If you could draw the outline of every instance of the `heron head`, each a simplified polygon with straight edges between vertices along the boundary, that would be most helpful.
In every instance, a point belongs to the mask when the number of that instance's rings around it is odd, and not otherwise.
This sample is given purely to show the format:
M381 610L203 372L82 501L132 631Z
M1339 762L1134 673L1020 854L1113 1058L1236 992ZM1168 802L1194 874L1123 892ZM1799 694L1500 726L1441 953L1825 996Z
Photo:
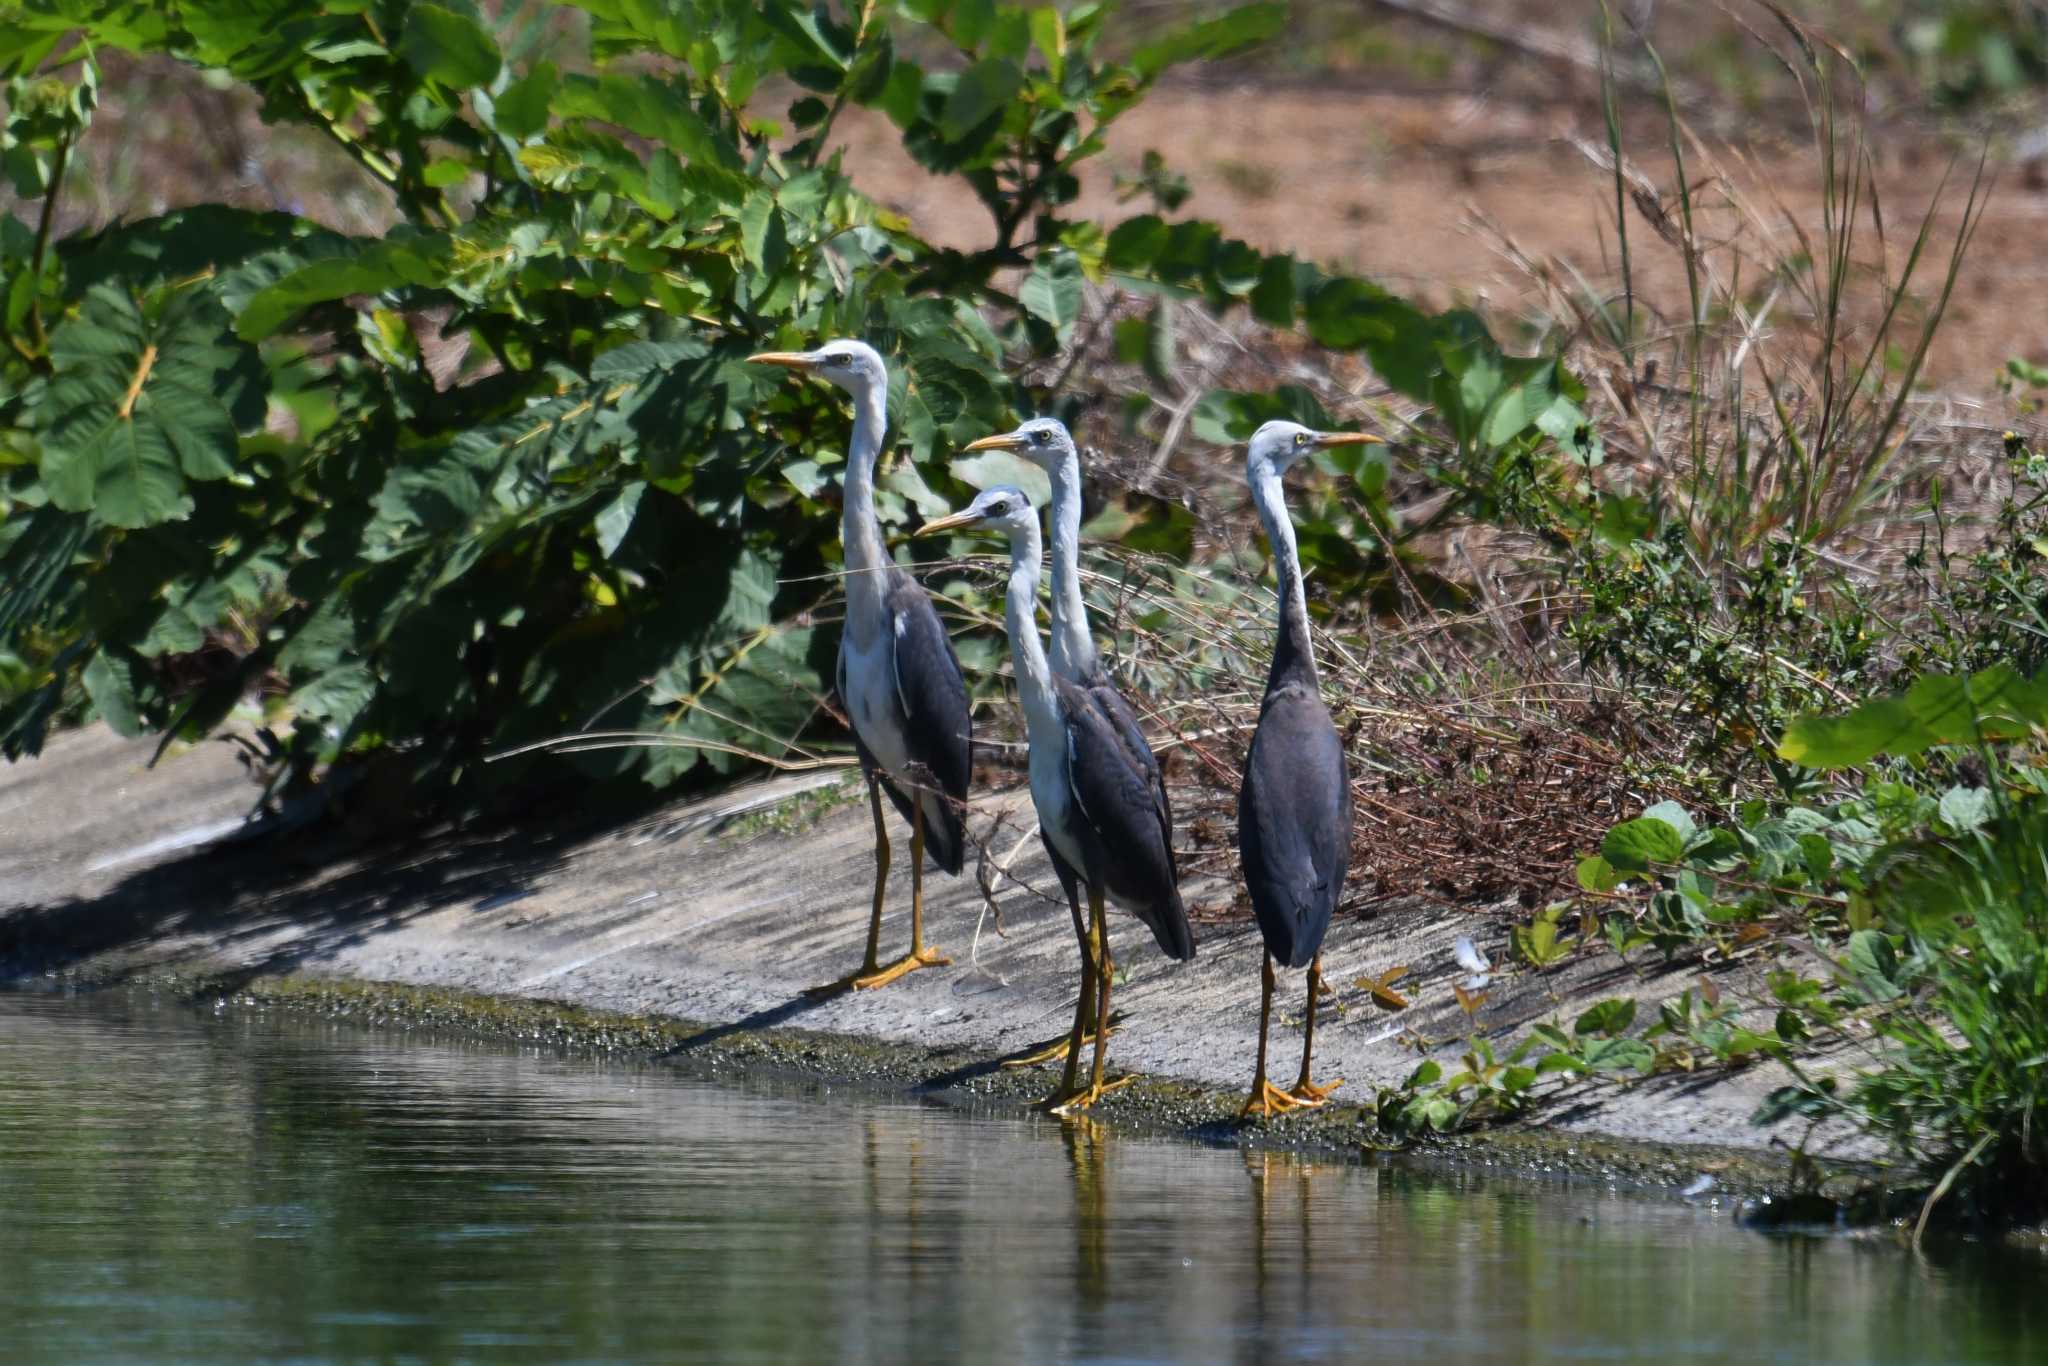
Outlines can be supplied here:
M1029 420L1012 431L980 438L964 448L967 452L997 450L1015 453L1052 475L1067 458L1076 455L1076 448L1066 426L1056 418L1042 417Z
M916 533L921 537L956 530L969 529L1002 534L1014 542L1037 533L1037 511L1020 488L1009 485L997 485L982 491L963 511L928 522Z
M755 353L747 358L750 363L776 365L801 371L828 381L852 393L858 394L885 387L887 383L886 367L880 354L866 343L849 339L828 341L813 351Z
M1253 434L1247 449L1247 472L1255 474L1262 469L1270 469L1275 475L1283 473L1295 462L1315 449L1354 444L1384 444L1382 437L1354 432L1319 432L1294 422L1276 419L1266 422Z

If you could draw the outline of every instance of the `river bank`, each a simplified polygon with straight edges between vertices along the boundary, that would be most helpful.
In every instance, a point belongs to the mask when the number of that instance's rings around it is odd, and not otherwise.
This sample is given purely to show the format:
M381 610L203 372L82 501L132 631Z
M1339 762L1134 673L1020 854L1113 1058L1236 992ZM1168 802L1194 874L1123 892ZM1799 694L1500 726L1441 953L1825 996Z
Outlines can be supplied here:
M1004 933L995 932L972 876L928 883L928 933L956 962L878 991L814 1002L802 989L843 973L859 951L870 876L868 811L836 774L765 782L619 819L471 833L443 831L339 858L296 835L220 847L254 796L230 745L199 746L146 768L151 748L95 728L57 737L41 759L0 769L0 981L151 981L238 1007L310 1009L583 1046L622 1047L714 1068L772 1067L976 1103L1024 1105L1052 1084L1049 1069L1001 1069L999 1059L1062 1031L1071 1013L1072 933L1035 840L1029 840L996 889ZM1098 1107L1102 1122L1231 1142L1357 1148L1371 1133L1360 1107L1407 1076L1422 1055L1455 1058L1470 1028L1453 992L1461 934L1502 965L1509 917L1480 908L1406 906L1334 926L1324 967L1338 994L1318 1018L1317 1075L1347 1079L1330 1109L1245 1129L1232 1123L1256 1049L1259 937L1247 920L1229 919L1227 888L1196 885L1201 950L1193 964L1169 968L1129 918L1113 917L1115 955L1127 971L1111 1063L1145 1078ZM1488 1138L1472 1159L1627 1175L1648 1184L1689 1184L1707 1170L1727 1189L1766 1182L1783 1168L1748 1115L1781 1077L1767 1064L1729 1073L1579 1089L1522 1132ZM1669 996L1688 976L1602 958L1491 981L1475 1025L1496 1040L1613 995ZM1022 787L981 798L977 821L1002 820L991 845L1003 855L1029 827ZM1352 982L1398 967L1409 1009L1390 1013ZM1276 1030L1276 1072L1290 1072L1299 1048L1298 996ZM907 934L907 890L899 856L884 950Z

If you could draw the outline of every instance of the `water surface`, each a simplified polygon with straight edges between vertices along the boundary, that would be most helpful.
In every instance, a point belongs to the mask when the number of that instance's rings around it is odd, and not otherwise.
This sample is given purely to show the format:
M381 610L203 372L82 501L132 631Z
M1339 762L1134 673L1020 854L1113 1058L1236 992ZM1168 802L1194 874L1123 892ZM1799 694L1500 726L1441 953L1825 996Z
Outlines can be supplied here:
M72 998L0 993L0 1339L9 1360L507 1359L1293 1361L2048 1361L2047 1263L2035 1256L1959 1248L1926 1261L1868 1242L1771 1240L1732 1228L1725 1212L1572 1187L1220 1150L852 1095L797 1081L714 1082L665 1066L416 1039L298 1016L204 1011L124 993Z

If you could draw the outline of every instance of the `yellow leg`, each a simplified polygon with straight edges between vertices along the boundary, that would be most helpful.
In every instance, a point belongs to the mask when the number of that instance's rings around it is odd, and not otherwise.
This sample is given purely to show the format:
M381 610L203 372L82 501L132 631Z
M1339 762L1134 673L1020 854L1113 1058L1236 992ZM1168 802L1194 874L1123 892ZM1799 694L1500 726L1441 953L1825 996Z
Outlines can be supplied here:
M870 802L876 842L876 873L870 922L862 967L845 977L809 990L806 995L829 996L849 990L881 987L920 967L947 965L951 959L921 949L922 873L924 835L921 804L913 804L913 951L903 959L884 967L878 960L880 927L892 852L883 814L880 793L880 778L878 773L870 778Z
M1072 1058L1077 1048L1097 1034L1095 971L1088 930L1079 907L1078 897L1070 890L1069 897L1070 912L1079 943L1082 969L1079 1004L1077 1008L1078 1035L1072 1032L1051 1040L1029 1053L1003 1062L1004 1068L1019 1068Z
M1298 1080L1287 1094L1304 1107L1320 1106L1335 1091L1344 1084L1341 1078L1327 1084L1318 1085L1311 1080L1311 1060L1318 998L1323 988L1323 979L1320 970L1320 952L1312 961L1307 974L1307 994L1303 1056Z
M1255 1078L1251 1094L1240 1111L1240 1119L1249 1118L1255 1111L1263 1117L1269 1118L1297 1107L1300 1102L1268 1081L1266 1072L1267 1048L1272 1000L1276 982L1270 955L1262 955L1262 1001L1259 1040Z
M1104 1096L1135 1081L1135 1074L1105 1084L1104 1075L1108 1030L1096 1029L1090 1084L1077 1090L1079 1053L1082 1047L1082 1022L1088 994L1084 989L1077 1011L1075 1031L1071 1037L1067 1067L1061 1091L1049 1100L1054 1113L1068 1114L1090 1107ZM1103 897L1099 889L1090 887L1090 919L1096 991L1096 1017L1098 1022L1109 1020L1113 965L1109 955Z

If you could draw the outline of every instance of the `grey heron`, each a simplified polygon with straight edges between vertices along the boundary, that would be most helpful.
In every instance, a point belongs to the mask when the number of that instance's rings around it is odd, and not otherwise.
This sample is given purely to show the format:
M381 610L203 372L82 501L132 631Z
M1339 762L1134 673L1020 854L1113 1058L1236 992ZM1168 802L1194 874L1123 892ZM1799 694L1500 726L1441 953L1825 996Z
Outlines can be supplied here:
M971 527L987 527L1007 536L1012 561L1004 612L1029 740L1029 784L1042 833L1056 855L1087 889L1090 915L1082 946L1084 964L1093 968L1095 1020L1108 1020L1112 973L1104 911L1105 898L1139 916L1167 957L1183 962L1195 956L1194 939L1176 883L1168 820L1152 776L1135 764L1122 731L1083 687L1053 672L1035 625L1042 548L1036 510L1015 486L997 486L982 492L965 511L927 523L919 535ZM1105 1086L1106 1030L1096 1029L1090 1082L1081 1087L1077 1071L1087 1025L1087 993L1083 993L1069 1038L1065 1075L1048 1103L1062 1112L1086 1108L1121 1082Z
M1275 650L1239 793L1239 845L1244 876L1264 942L1259 1046L1255 1081L1243 1115L1320 1105L1342 1082L1314 1084L1310 1073L1322 943L1348 871L1351 830L1351 796L1344 750L1319 691L1293 524L1285 502L1283 475L1292 464L1316 449L1381 441L1363 433L1313 431L1296 423L1275 420L1256 430L1247 449L1246 479L1275 560L1279 607ZM1302 1068L1295 1086L1284 1092L1267 1080L1266 1061L1276 962L1289 969L1308 968Z
M1080 456L1067 427L1055 418L1033 418L1012 431L978 439L964 448L969 452L997 450L1015 453L1043 469L1050 479L1051 604L1050 667L1055 675L1079 686L1112 724L1125 743L1129 759L1156 794L1169 836L1167 851L1168 869L1178 880L1171 847L1171 807L1162 772L1132 707L1113 683L1095 646L1080 585L1078 557L1082 500ZM1098 1029L1093 1016L1093 965L1087 952L1079 899L1079 876L1061 857L1050 837L1044 841L1084 945L1081 993L1087 1034ZM1021 1067L1064 1056L1070 1044L1064 1039L1007 1064Z
M947 965L950 959L922 944L923 863L928 848L935 865L951 875L961 872L965 850L964 809L971 768L971 718L968 691L950 639L924 589L893 562L885 548L875 510L874 471L886 426L887 371L880 353L860 341L834 340L808 352L762 352L749 357L750 362L791 368L827 380L851 394L855 415L847 452L842 514L846 609L837 664L837 692L854 732L861 769L867 780L876 842L876 876L863 966L822 991L881 987L918 968ZM911 828L912 915L910 952L887 966L877 959L891 848L878 794L884 790Z

